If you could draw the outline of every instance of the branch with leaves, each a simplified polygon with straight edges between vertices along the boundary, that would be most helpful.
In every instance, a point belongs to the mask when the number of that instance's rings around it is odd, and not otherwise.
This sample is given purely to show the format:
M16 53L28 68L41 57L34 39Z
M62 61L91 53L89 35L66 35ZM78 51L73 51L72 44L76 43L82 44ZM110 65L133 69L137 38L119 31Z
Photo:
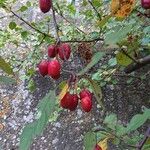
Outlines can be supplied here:
M9 8L8 9L5 5L5 9L9 11L16 17L27 25L34 30L39 33L43 35L51 38L54 39L54 37L49 34L42 31L37 28L21 17L19 15ZM78 40L74 39L70 40L66 40L60 42L64 43L75 43L88 42L86 43L90 42L103 41L105 40L102 38L97 38L95 39L91 39L83 40L85 39ZM78 28L77 28L79 31L85 34L85 32ZM53 10L54 11L56 11L55 7ZM69 22L69 21L65 19L65 20ZM58 28L58 27L56 24L57 28ZM57 33L58 35L60 34L58 33ZM72 24L71 22L70 24ZM56 18L55 19L56 21Z
M79 27L75 26L75 24L69 21L64 15L63 12L62 12L58 3L55 4L57 5L58 8L58 10L56 8L53 9L55 10L57 14L60 15L65 21L68 22L70 25L74 26L80 32L84 34L88 34L86 33L82 30ZM60 10L58 11L58 10Z
M145 57L137 60L137 64L136 62L131 64L127 66L124 70L125 73L130 73L143 67L149 64L150 64L150 55L149 55Z
M88 0L88 1L92 7L99 19L101 20L101 15L100 14L95 7L92 2L93 1Z

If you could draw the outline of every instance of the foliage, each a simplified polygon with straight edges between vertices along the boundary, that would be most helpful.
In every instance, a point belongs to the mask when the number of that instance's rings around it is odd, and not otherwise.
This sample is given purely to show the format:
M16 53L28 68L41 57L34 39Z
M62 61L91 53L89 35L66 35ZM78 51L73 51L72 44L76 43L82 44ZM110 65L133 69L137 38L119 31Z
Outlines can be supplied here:
M25 71L25 75L19 76L19 78L28 81L28 89L33 92L36 88L36 84L32 78L35 74L37 65L42 58L45 58L45 46L56 43L58 39L56 39L53 31L50 25L53 20L57 35L61 42L67 42L71 43L73 56L78 51L76 50L80 43L88 43L92 44L92 58L85 68L81 68L80 73L73 72L79 79L76 88L80 91L82 86L87 87L94 93L96 99L102 108L105 109L102 99L102 93L101 88L107 84L116 84L117 80L112 77L116 74L118 70L122 70L133 63L137 63L139 59L150 54L150 46L149 17L147 17L147 11L143 10L138 2L134 0L130 0L130 3L126 2L120 3L120 1L114 0L106 0L102 1L96 0L88 1L90 0L84 0L80 2L73 0L71 3L67 1L53 1L54 11L56 13L56 17L62 17L56 22L54 22L54 16L40 14L39 19L29 16L30 12L38 9L38 1L30 1L26 0L25 3L20 3L16 0L0 0L0 9L6 14L0 18L3 23L3 19L8 17L11 14L9 21L4 28L0 30L0 69L10 76L0 76L0 82L7 84L12 84L16 83L14 75L18 73L21 69ZM31 142L34 137L41 134L45 126L48 122L48 120L55 120L58 113L52 113L53 111L57 112L61 110L58 109L54 110L55 102L55 96L54 91L52 91L38 104L38 118L33 123L29 124L24 128L21 136L20 149L28 149ZM149 117L149 110L145 109L143 114L135 115L126 127L118 123L117 117L114 113L108 116L103 120L106 127L111 133L105 131L97 133L104 139L111 135L113 138L114 142L119 143L123 141L113 136L114 133L121 138L124 134L124 140L135 144L139 139L139 135L132 137L131 141L128 134L139 128ZM86 136L85 141L87 149L93 147L95 137L91 131ZM59 100L63 97L68 89L68 81L60 84L62 91L59 95ZM112 57L107 59L105 64L99 65L99 61L106 58L105 57L111 48L112 50ZM126 82L129 84L134 80L134 74L131 74ZM145 80L146 74L142 73L141 77L138 77L139 80ZM6 52L10 50L9 45L12 45L12 54L7 55ZM72 74L73 69L67 71ZM14 50L19 49L19 54ZM94 46L98 43L100 43L98 46ZM94 72L91 69L96 68Z
M55 103L55 91L50 91L40 102L38 105L38 113L37 118L34 122L27 125L25 127L23 130L23 131L20 137L20 150L28 150L29 147L31 143L33 138L38 135L40 135L43 131L49 120L49 116L50 116L54 109Z
M91 136L88 137L88 140L91 141L94 136L94 134L96 134L97 140L95 139L95 144L96 142L96 141L100 141L99 144L104 140L107 138L109 138L113 144L117 145L121 148L125 148L136 149L131 147L137 144L143 137L143 135L140 135L138 131L137 133L137 129L141 127L146 121L150 120L150 109L145 108L143 111L143 114L137 114L133 116L129 123L125 126L119 123L118 120L117 115L115 114L110 114L105 117L103 123L103 127L101 126L96 127L93 129L93 133L92 131L87 133L86 135L85 133L85 139L87 139L87 134L90 133ZM88 148L88 143L84 143L86 148L87 146ZM134 135L133 133L134 131ZM131 134L132 132L132 136ZM94 143L94 141L92 142ZM94 148L94 144L93 145Z

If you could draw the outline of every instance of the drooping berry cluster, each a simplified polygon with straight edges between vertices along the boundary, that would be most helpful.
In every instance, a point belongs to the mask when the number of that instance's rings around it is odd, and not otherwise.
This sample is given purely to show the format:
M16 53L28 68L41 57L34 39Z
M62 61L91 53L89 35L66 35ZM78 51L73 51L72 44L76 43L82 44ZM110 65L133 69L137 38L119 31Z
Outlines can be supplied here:
M60 104L62 108L67 109L71 111L74 111L77 107L79 100L80 102L81 108L86 112L87 112L91 111L92 107L92 94L89 90L85 89L83 90L79 93L79 97L77 94L72 94L68 92L65 95L62 99L61 98Z
M60 60L54 59L49 61L47 60L42 60L39 64L38 66L39 72L43 77L47 75L48 75L52 78L56 80L60 77L61 69L61 65L59 61ZM58 55L60 59L65 60L69 59L71 53L71 49L70 45L66 43L63 43L57 46L58 45L52 45L48 46L48 55L50 58L54 58Z

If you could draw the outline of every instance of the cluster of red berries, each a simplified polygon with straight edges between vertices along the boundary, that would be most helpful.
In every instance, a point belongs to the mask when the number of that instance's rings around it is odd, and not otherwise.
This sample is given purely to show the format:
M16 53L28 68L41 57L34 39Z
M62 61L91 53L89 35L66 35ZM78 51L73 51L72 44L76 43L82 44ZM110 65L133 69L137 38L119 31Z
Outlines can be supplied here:
M62 108L67 109L71 111L73 111L77 108L78 102L80 99L81 108L86 112L87 112L91 111L92 107L92 94L89 90L85 89L83 90L79 93L79 97L77 94L72 94L68 92L65 95L62 99L61 98L60 104Z
M61 65L59 61L56 59L54 59L49 61L47 60L43 60L39 63L38 68L41 75L44 76L48 75L54 79L57 80L60 76L61 69ZM70 45L66 43L63 43L57 46L58 45L50 45L48 48L48 56L51 58L53 58L57 56L58 55L60 59L65 60L69 59L71 53L71 49Z

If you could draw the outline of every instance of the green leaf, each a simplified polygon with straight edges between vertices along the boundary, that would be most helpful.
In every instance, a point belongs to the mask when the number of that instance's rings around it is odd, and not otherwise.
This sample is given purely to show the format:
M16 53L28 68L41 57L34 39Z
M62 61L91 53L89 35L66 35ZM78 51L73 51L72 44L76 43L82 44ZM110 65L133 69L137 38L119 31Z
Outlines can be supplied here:
M149 119L150 119L150 109L145 109L143 114L138 114L133 117L129 123L127 127L127 131L126 132L128 133L134 131L140 127Z
M108 64L109 66L113 66L117 65L117 61L116 58L111 58L110 60L109 58Z
M117 29L106 35L105 40L105 44L112 45L116 44L120 41L124 39L131 30L132 32L132 25L127 25L124 27L119 28L121 29Z
M12 30L16 28L16 26L17 26L15 22L10 22L9 24L9 28Z
M107 116L106 116L104 120L104 124L106 124L108 128L113 129L111 130L115 130L115 128L117 124L117 118L116 114L111 114Z
M91 62L81 71L77 74L80 76L83 75L96 64L97 64L104 55L106 53L102 52L97 52L92 58Z
M26 2L27 7L31 7L31 2L29 1Z
M20 142L19 149L22 150L28 150L31 143L32 143L32 139L34 138L35 132L34 134L34 129L36 125L36 122L35 122L28 124L23 130L23 131L20 137Z
M23 6L18 10L22 12L23 12L27 10L29 8L27 6Z
M148 138L144 145L142 150L150 150L150 138Z
M21 37L24 39L26 39L28 35L28 32L27 31L23 31L22 33L21 31Z
M102 5L102 1L100 0L92 0L92 4L96 7L100 7Z
M32 141L32 139L36 137L38 135L40 135L43 131L48 122L49 118L49 117L54 110L55 102L55 97L56 99L55 92L56 91L50 91L40 102L38 105L38 111L40 114L39 118L32 123L31 123L27 125L26 126L23 130L23 131L20 137L20 144L19 146L20 150L28 150Z
M87 0L83 0L82 2L82 6L87 6L88 4Z
M84 144L85 150L92 150L94 148L96 141L96 137L94 133L92 132L87 132L84 137Z
M76 14L76 9L74 5L73 4L69 4L67 7L69 12L74 15Z
M0 76L0 85L1 83L4 84L15 84L16 82L16 80L12 78L5 76Z
M5 4L6 0L0 0L0 7L3 7Z
M28 84L28 89L32 92L34 92L36 88L36 85L34 80L32 79L31 79Z
M102 101L102 91L100 87L97 83L98 82L96 82L88 77L85 77L85 79L87 79L90 84L92 88L92 90L96 99L100 106L102 106L103 109L105 109Z
M116 126L116 134L118 137L123 135L126 134L126 127L122 126L124 125L118 124Z
M132 59L131 59L122 52L121 51L117 53L116 56L117 63L123 66L127 66L132 63Z
M9 63L7 62L0 56L0 69L1 69L8 74L13 74L13 71Z
M97 26L102 27L106 24L111 17L111 15L109 15L107 16L101 20L96 23Z

